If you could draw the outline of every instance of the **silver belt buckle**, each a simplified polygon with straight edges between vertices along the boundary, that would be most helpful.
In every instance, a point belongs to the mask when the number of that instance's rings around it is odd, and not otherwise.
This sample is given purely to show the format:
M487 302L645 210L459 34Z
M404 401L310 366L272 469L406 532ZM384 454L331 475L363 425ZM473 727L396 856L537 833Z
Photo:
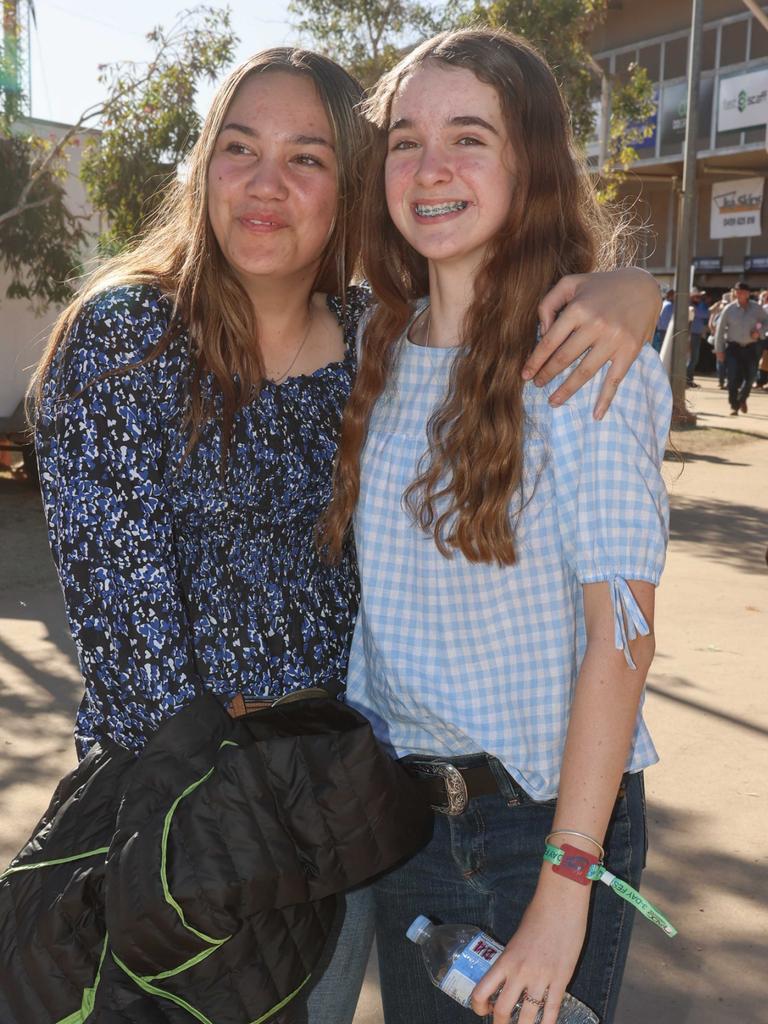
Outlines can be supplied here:
M453 765L447 762L419 762L419 770L427 774L440 776L444 781L447 799L447 804L441 805L431 805L433 810L449 816L457 816L465 811L468 801L468 794L465 781L460 771Z

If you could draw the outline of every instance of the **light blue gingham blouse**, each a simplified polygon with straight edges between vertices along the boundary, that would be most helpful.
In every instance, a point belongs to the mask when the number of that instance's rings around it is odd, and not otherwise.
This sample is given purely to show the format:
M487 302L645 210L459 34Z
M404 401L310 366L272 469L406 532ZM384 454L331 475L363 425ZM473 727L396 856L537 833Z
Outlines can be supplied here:
M616 645L632 664L627 640L649 631L626 580L643 580L658 584L664 563L668 531L668 501L660 471L671 414L671 393L659 356L647 345L621 385L606 418L597 423L591 415L605 371L557 410L546 403L560 379L542 389L525 385L526 430L521 514L519 494L510 507L516 522L517 563L510 567L470 563L458 552L447 560L405 510L402 497L426 448L426 423L445 393L456 349L426 349L411 343L405 333L387 389L374 410L362 458L361 491L354 526L363 594L350 655L347 699L371 719L376 735L399 757L413 752L448 757L484 751L499 758L514 778L537 801L555 797L574 686L586 646L582 584L608 581L614 604ZM626 770L638 771L659 759L640 711Z

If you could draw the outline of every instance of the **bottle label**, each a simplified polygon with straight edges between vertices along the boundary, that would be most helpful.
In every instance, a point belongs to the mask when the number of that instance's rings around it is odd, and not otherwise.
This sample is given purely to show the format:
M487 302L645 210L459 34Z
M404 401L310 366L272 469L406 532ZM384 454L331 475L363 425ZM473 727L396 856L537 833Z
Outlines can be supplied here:
M478 932L457 957L440 983L440 989L460 1004L466 1007L470 1006L472 991L504 949L482 932Z

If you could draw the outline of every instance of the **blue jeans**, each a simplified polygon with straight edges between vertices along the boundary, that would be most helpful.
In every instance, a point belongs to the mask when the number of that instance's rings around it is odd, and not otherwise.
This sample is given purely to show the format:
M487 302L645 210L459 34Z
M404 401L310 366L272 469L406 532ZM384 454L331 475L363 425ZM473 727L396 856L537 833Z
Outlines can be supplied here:
M762 356L768 347L768 338L763 338L757 342L757 350L756 355L758 367L762 360ZM757 375L757 384L762 387L768 382L768 371L762 370L758 368Z
M349 891L340 903L339 912L323 958L313 974L309 992L293 1010L286 1015L285 1024L352 1024L372 945L374 930L374 909L372 888L368 886Z
M697 367L700 355L701 337L701 333L690 333L690 348L689 359L686 368L686 377L688 382L692 382L694 378L694 374Z
M449 817L438 814L432 842L405 864L375 881L376 929L385 1024L478 1024L478 1016L449 999L430 983L418 947L405 940L405 930L419 913L439 922L473 923L505 943L512 937L534 892L541 866L545 837L551 828L556 801L534 803L495 761L501 793L475 798L461 816ZM604 885L594 883L586 941L568 990L596 1012L602 1024L612 1024L630 940L634 910ZM617 801L606 838L606 865L612 872L637 888L645 862L646 844L645 812L642 773L624 777L623 793Z
M727 369L726 360L716 360L716 365L718 380L719 384L722 386L726 384L727 376Z

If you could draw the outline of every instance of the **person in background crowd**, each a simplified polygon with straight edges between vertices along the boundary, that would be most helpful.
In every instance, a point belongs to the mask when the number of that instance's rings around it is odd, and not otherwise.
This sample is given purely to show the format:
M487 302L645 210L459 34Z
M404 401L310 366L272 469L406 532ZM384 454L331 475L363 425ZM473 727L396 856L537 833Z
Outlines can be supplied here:
M694 375L698 362L702 337L707 331L709 316L709 307L706 293L694 289L691 293L691 304L693 311L693 318L690 324L689 347L689 358L686 370L687 386L693 388L699 387L694 380Z
M768 385L768 332L764 331L763 338L761 343L762 349L759 358L756 385L757 389L765 389ZM768 289L764 289L759 293L758 302L762 307L765 314L764 326L768 326Z
M758 366L758 372L755 387L761 390L768 390L768 347L764 347Z
M666 332L674 311L674 289L667 289L655 330L652 344L654 349L658 352L660 352Z
M756 375L759 355L757 346L764 335L766 316L763 306L750 299L750 285L744 281L740 281L735 285L736 300L725 307L718 320L715 338L715 354L719 362L725 361L728 386L728 397L732 416L748 412L747 401Z
M721 298L710 307L708 326L710 336L708 340L710 345L714 348L716 330L718 321L723 310L730 302L735 301L735 292L732 290L727 290L721 297ZM719 389L725 389L726 385L726 366L725 361L721 361L716 359L715 362L718 379Z

